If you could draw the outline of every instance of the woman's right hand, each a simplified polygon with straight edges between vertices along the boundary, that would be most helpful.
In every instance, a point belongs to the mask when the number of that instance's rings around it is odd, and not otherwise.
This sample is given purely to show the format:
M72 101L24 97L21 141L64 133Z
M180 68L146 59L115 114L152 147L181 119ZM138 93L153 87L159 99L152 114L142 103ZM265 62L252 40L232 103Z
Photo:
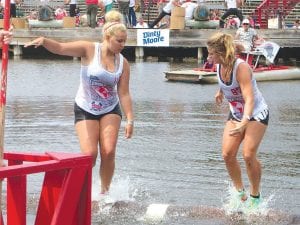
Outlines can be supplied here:
M44 37L40 37L38 38L37 38L33 40L30 42L25 43L24 46L25 48L30 46L34 46L36 48L43 45L44 41Z
M218 90L215 96L215 100L218 105L220 105L223 101L224 96L222 91L220 90Z

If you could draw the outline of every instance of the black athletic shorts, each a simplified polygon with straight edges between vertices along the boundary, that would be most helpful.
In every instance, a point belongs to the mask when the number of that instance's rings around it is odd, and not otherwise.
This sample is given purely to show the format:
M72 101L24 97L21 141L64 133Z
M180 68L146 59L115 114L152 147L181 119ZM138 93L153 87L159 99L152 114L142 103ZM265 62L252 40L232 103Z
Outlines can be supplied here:
M264 111L260 113L257 117L254 118L253 116L250 120L251 121L257 121L263 123L263 124L268 125L269 117L269 110L264 110ZM233 120L238 121L238 120L234 118L231 112L230 111L228 118L228 120Z
M74 106L74 113L75 117L74 122L75 124L80 121L85 120L98 120L102 117L108 114L116 114L120 116L122 119L122 114L121 109L119 104L117 104L115 108L111 111L104 114L99 115L95 115L88 112L87 112L81 108L75 103Z

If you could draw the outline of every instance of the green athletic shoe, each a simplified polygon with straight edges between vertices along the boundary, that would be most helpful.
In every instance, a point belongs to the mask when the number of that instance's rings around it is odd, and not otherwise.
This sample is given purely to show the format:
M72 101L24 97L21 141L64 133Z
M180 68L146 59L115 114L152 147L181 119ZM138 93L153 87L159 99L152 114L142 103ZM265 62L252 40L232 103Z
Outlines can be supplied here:
M229 200L229 205L228 203L229 211L230 213L241 212L243 211L245 201L247 200L247 196L245 191L243 190L241 191L235 191Z
M251 211L259 209L259 208L261 204L261 197L256 198L251 196L250 197L249 201L249 205L248 207L250 211L251 209Z
M238 191L238 196L242 202L246 201L247 200L247 196L245 190L241 190L243 191Z

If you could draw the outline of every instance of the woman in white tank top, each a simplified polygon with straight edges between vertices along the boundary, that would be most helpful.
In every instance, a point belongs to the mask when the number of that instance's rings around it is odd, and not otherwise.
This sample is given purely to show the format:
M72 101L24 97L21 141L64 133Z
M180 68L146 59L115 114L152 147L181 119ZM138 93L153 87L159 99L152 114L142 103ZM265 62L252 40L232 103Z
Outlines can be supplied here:
M127 120L125 128L125 138L131 138L133 131L133 121L134 117L133 113L131 96L129 89L130 70L128 61L120 54L124 47L127 37L127 33L125 25L119 22L107 22L103 28L103 43L100 44L86 41L79 41L66 43L62 43L43 37L37 38L24 46L42 46L51 52L57 54L75 57L81 57L81 62L80 83L76 97L74 110L75 114L75 125L82 153L92 155L94 166L99 152L101 157L100 169L99 172L101 180L100 194L104 194L108 193L114 172L115 164L115 155L118 135L122 117L120 107L121 106ZM119 18L123 16L118 12Z
M218 33L209 39L207 43L208 47L208 53L218 65L217 73L220 87L215 97L218 104L221 104L224 97L229 101L230 114L228 120L225 125L222 144L222 154L229 174L236 189L236 195L241 201L231 201L229 205L235 210L244 205L252 209L256 209L260 202L260 193L261 165L257 157L257 153L258 147L264 135L268 122L269 114L268 107L261 93L257 87L255 79L253 78L252 71L248 64L241 60L235 58L235 48L232 36L228 34ZM243 157L245 162L250 185L249 198L246 192L242 179L240 164L237 159L237 153L243 141Z

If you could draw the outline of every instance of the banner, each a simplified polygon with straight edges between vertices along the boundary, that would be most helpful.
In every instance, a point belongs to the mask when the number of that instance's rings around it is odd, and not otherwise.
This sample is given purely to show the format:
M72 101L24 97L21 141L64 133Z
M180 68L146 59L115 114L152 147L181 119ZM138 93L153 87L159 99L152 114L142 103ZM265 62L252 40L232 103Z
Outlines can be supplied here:
M138 29L137 32L137 46L153 47L166 46L168 47L169 45L169 29Z
M272 63L274 63L274 60L277 55L280 48L281 47L277 44L273 42L268 41L266 42L265 42L261 45L257 47L262 51L262 52L266 59Z

